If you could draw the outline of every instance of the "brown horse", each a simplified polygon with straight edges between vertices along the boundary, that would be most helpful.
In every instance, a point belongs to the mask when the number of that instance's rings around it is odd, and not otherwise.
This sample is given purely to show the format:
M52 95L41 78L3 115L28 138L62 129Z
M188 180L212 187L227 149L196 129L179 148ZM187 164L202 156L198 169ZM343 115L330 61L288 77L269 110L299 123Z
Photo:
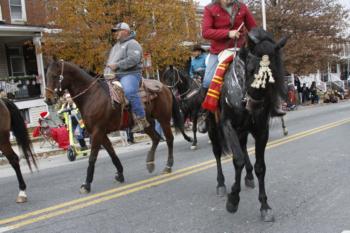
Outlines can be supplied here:
M80 193L88 193L91 189L91 184L93 180L94 168L101 144L106 149L114 164L117 170L115 179L120 182L124 182L123 167L112 146L107 134L121 129L123 119L122 114L123 110L120 104L113 104L106 85L102 80L94 78L75 65L64 61L52 61L48 67L47 76L46 100L48 104L55 103L64 90L68 90L73 99L80 111L88 132L91 136L91 150L87 172L86 182L81 186ZM153 173L154 167L155 151L161 138L155 130L155 118L160 124L164 133L168 147L168 159L163 173L170 173L173 165L173 142L174 138L171 129L171 119L173 116L174 126L182 132L186 140L191 141L191 139L184 134L183 119L177 103L170 90L164 86L158 94L158 97L150 101L145 104L146 116L151 126L144 130L149 135L152 140L152 146L147 156L146 162L148 171Z
M27 201L26 189L26 185L23 178L21 171L19 162L19 158L12 148L10 141L10 131L12 131L22 151L30 169L32 171L30 159L31 158L36 168L37 167L34 154L33 155L27 129L24 120L15 104L9 100L5 99L0 99L0 149L16 172L17 178L19 183L19 187L20 191L16 200L17 203L22 203Z

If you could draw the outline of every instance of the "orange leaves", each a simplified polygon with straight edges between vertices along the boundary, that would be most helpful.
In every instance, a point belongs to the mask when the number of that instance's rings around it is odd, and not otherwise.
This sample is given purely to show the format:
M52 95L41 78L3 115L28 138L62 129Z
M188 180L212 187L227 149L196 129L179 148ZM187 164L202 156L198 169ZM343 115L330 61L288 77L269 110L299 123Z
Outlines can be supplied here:
M50 13L49 22L53 22L55 28L63 29L62 33L52 35L46 35L45 40L45 48L47 53L51 54L55 54L63 59L70 60L88 69L96 71L102 71L110 48L112 46L110 30L113 24L122 21L127 22L133 30L136 30L137 40L142 44L144 51L152 53L152 65L161 67L170 64L183 62L189 55L188 49L182 46L183 41L194 41L198 29L195 27L195 6L192 0L183 1L179 0L123 0L119 1L113 0L49 0L49 9Z
M332 49L330 45L341 44L343 34L349 24L347 19L349 11L340 6L337 0L310 0L306 1L294 0L275 1L277 0L267 0L267 25L268 31L272 32L277 39L284 35L289 34L291 36L284 50L285 63L288 71L301 74L307 74L311 72L316 72L317 69L327 70L327 63L337 58L333 55L340 52L336 49ZM255 0L255 10L257 19L261 18L260 0Z

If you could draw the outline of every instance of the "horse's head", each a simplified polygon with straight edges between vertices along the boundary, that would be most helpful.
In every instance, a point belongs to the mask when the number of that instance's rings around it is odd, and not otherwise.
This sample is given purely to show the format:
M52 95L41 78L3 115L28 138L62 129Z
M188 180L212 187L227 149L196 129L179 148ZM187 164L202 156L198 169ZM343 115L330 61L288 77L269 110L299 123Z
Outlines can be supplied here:
M46 75L47 85L45 93L45 100L48 105L55 104L60 96L62 96L64 92L67 88L68 84L67 80L64 75L65 62L63 60L57 61L56 59L54 60L50 60L47 71Z
M286 43L288 38L286 37L276 43L273 38L272 35L261 28L254 28L248 35L248 48L244 49L241 55L246 64L246 69L247 91L251 101L255 101L259 102L266 101L270 103L275 103L279 97L285 94L284 89L284 69L282 61L281 50ZM273 104L269 104L270 108Z
M161 82L168 86L168 87L174 91L178 92L181 94L186 92L190 89L191 89L193 84L193 80L188 76L186 72L173 66L169 66L163 73L161 77Z
M172 88L176 88L177 85L181 80L180 74L178 69L175 67L171 65L167 67L161 76L161 79L160 77L161 82L168 86L168 87Z

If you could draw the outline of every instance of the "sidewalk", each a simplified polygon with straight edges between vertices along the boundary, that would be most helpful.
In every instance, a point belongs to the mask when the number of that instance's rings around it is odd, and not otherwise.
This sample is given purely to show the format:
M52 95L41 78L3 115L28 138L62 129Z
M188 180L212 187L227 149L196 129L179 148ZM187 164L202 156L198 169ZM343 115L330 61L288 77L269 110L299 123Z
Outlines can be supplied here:
M39 158L47 158L47 157L61 154L65 156L66 156L66 150L59 148L57 144L56 145L52 147L48 142L44 144L40 147L42 143L42 139L40 138L36 138L36 139L32 141L32 144L35 155ZM109 136L109 140L110 139L113 146L122 146L126 147L127 145L124 144L121 136ZM136 133L135 135L134 133L134 139L136 142L140 142L144 141L149 140L149 137L145 134L140 134ZM16 141L15 142L14 140L12 145L15 152L19 155L19 148ZM6 158L2 155L0 157L0 165L8 164L8 162ZM89 145L88 141L90 140L86 139L87 144Z
M340 100L339 101L338 103L325 103L321 102L316 104L313 104L309 103L305 105L297 105L297 109L293 111L305 110L309 108L316 107L326 106L330 105L334 105L350 101L350 98L346 99ZM288 115L288 110L287 113Z

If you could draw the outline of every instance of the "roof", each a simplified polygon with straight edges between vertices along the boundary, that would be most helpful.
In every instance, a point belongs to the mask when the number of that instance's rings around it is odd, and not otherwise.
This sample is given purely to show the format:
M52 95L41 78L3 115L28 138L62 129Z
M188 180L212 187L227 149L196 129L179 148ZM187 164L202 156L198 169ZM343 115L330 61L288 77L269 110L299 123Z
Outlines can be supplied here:
M44 27L33 26L15 25L0 25L0 36L14 36L31 35L44 32Z

